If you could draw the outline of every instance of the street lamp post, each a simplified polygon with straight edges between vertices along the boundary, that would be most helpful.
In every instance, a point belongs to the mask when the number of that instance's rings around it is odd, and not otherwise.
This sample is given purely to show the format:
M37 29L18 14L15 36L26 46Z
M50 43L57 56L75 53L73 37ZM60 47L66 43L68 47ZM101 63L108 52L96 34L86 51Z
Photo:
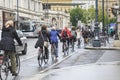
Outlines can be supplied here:
M102 28L103 26L102 30L104 36L105 35L105 31L104 20L104 0L102 0Z
M17 0L17 21L16 19L17 25L17 30L18 28L19 24L18 26L19 16L19 10L18 12L19 8L18 10L19 4L19 0Z
M96 15L95 22L94 33L95 39L93 41L93 45L92 43L93 47L100 47L101 45L99 37L99 33L98 20L98 0L96 0L96 4L95 2L96 6L96 11L95 9Z
M118 33L118 22L117 24L118 16L119 6L117 4L112 7L112 12L113 14L116 18L116 22L115 35L115 40L119 40Z

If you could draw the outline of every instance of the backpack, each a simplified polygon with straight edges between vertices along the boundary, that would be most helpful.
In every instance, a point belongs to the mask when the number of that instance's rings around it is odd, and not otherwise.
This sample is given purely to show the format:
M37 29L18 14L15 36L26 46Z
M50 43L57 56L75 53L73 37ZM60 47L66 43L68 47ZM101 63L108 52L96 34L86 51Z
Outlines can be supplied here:
M65 31L63 31L63 37L67 37L67 32Z
M75 37L77 36L76 32L72 30L71 33L72 36Z

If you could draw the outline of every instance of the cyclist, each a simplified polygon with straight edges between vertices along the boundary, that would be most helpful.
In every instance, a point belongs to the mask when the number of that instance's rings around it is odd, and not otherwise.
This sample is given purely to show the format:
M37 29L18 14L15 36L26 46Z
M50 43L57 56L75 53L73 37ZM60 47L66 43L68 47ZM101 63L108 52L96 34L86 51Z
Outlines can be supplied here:
M82 35L81 30L78 28L76 32L77 33L77 37L78 45L77 43L79 49L81 41Z
M41 31L39 31L39 34L38 39L35 45L35 48L38 48L39 47L42 51L44 46L45 49L45 58L48 59L49 55L48 54L49 50L48 52L48 43L50 40L49 33L47 29L47 26L46 25L42 25Z
M70 30L66 27L62 30L61 35L61 39L63 43L67 41L68 46L69 48L69 45L71 34ZM62 52L64 52L64 44L62 47Z
M1 50L4 50L5 51L4 55L9 55L11 60L11 72L13 76L17 76L16 69L16 65L15 52L16 52L15 48L15 44L14 39L16 39L16 40L21 47L23 45L19 37L18 36L16 31L13 25L13 21L11 20L10 20L5 23L5 27L4 25L2 29L1 41L1 45L0 46Z
M70 40L71 44L75 45L72 43L75 42L76 42L77 38L76 40L77 37L76 28L73 26L71 30L71 36ZM73 49L73 51L74 51L74 50Z
M53 26L51 31L50 32L50 44L56 43L55 44L55 45L57 49L56 54L56 59L58 56L58 38L57 38L58 36L60 40L61 39L58 31L56 31L56 26Z

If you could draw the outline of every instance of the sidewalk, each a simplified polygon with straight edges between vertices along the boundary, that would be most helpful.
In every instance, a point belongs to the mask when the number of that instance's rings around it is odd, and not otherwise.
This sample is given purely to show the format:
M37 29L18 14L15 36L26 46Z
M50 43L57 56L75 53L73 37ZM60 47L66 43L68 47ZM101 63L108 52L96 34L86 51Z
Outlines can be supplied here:
M100 47L94 47L91 45L89 45L85 46L85 49L95 49L108 50L120 50L120 47L114 47L113 44L115 40L113 38L109 38L109 42L110 43L106 42L106 46L103 46L103 45Z
M120 69L120 62L111 62L109 63L101 63L93 64L81 65L69 67L63 68L56 70L49 71L46 73L38 74L27 80L120 80L120 73L119 75Z

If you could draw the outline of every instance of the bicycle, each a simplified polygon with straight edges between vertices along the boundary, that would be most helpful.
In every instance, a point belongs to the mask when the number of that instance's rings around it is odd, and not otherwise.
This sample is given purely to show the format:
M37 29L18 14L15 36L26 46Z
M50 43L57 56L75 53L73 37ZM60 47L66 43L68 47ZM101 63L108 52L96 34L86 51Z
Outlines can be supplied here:
M57 50L55 42L51 44L51 55L52 61L53 63L56 59L57 61L57 57L56 53L57 55Z
M65 42L64 40L63 44L63 48L64 56L69 54L69 47L66 40Z
M73 37L71 40L72 51L74 51L75 39Z
M81 39L79 37L78 42L78 44L77 45L79 49L81 44Z
M42 48L39 48L39 50L38 50L38 63L41 68L43 64L43 61L46 64L48 63L48 60L49 58L48 57L49 57L48 54L47 55L45 55L45 47ZM47 56L48 56L48 57Z
M10 55L4 55L3 53L3 59L2 63L0 67L0 79L3 80L7 80L7 79L9 75L9 73L12 73L11 66L11 64ZM18 53L15 54L16 62L16 73L19 74L20 70L20 58L18 54Z

